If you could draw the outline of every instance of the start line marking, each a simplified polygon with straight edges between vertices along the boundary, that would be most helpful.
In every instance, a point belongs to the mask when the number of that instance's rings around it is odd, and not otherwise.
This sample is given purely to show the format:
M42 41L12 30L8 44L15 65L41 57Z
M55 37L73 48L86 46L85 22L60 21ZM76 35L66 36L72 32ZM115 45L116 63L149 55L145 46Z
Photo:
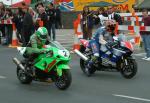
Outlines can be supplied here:
M5 76L1 76L0 74L0 79L5 79L6 77Z
M134 97L123 95L113 94L113 96L124 98L132 99L137 100L148 102L150 102L150 99L146 99L142 98Z

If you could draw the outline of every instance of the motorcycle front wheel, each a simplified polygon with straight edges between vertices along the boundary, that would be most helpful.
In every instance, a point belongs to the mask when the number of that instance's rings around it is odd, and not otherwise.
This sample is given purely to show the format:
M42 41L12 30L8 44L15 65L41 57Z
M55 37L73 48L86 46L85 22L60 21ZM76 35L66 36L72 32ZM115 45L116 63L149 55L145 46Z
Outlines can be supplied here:
M72 78L70 70L63 70L62 72L62 76L57 78L55 82L56 87L61 90L65 90L71 85L72 79Z
M127 78L125 79L130 79L134 77L136 75L137 71L137 64L135 60L133 59L127 59L127 61L128 65L125 65L125 63L120 64L122 65L121 71L120 71L123 77Z

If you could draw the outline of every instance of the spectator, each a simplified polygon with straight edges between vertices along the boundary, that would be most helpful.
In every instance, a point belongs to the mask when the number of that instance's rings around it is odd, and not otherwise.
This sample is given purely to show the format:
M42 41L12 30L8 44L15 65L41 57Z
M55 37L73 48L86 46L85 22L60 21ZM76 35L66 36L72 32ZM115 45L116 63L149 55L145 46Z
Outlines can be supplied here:
M48 13L49 27L49 29L48 29L51 40L53 40L55 41L56 37L56 33L55 28L56 30L55 26L56 22L56 14L55 9L53 3L50 3ZM51 30L52 32L52 37L51 34ZM52 39L52 38L53 38L54 39Z
M62 22L61 19L61 9L60 11L59 6L57 6L55 10L56 12L56 28L58 29L59 28L63 28Z
M119 23L117 24L122 24L122 19L120 15L114 12L114 10L113 6L108 6L107 10L108 14L108 19L111 20L115 20L115 21Z
M100 23L100 20L98 16L99 14L99 7L96 12L95 10L94 16L93 14L94 20L94 24L97 25Z
M5 7L3 3L4 2L0 2L0 20L4 20L5 12ZM1 24L0 25L0 30L2 33L2 37L5 37L5 25Z
M43 22L43 26L46 27L47 31L49 28L48 21L48 17L44 7L43 3L39 3L36 5L37 9L37 10L39 14L37 20L37 21L42 20Z
M29 12L32 17L34 24L34 25L32 29L32 33L35 32L35 24L36 20L37 16L36 18L37 14L32 8L33 7L29 7Z
M12 40L12 25L10 24L8 24L4 27L6 27L6 44L11 44ZM13 18L13 14L10 8L7 8L5 12L5 14L4 19L7 20L12 20Z
M105 21L108 20L108 15L103 7L100 7L99 10L99 15L98 16L100 20L100 25L103 26Z
M81 22L83 34L83 38L86 39L91 39L92 35L93 23L93 14L94 13L90 12L89 7L85 6L83 9L81 17Z
M24 13L22 9L23 8L18 8L15 15L14 16L13 20L16 26L17 32L17 37L19 41L19 42L23 43L24 39L24 37L22 33L23 23Z
M32 35L33 31L32 32L33 25L33 21L32 16L28 11L28 7L27 6L23 6L24 17L23 20L23 34L24 38L23 42L23 46L27 46L28 43L31 35Z
M146 54L146 57L142 58L142 59L150 61L150 32L148 31L141 31L140 33L143 40L145 50ZM148 10L144 9L142 12L143 18L142 20L144 24L144 26L150 26L150 16L148 16Z

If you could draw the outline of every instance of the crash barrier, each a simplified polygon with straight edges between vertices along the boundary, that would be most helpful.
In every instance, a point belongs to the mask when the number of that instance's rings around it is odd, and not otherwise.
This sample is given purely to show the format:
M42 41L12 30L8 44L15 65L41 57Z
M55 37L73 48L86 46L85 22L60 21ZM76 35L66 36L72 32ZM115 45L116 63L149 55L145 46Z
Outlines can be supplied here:
M136 21L138 20L134 17L122 17L122 20L125 21ZM142 21L142 17L140 17L139 16L138 21Z
M129 27L128 31L127 29L129 35L133 37L133 42L134 40L135 45L140 46L141 41L141 37L139 32L140 32L138 28L138 30L136 29L131 29L129 28L131 27L140 26L140 22L142 21L142 17L137 17L142 15L142 13L138 13L132 12L134 13L120 13L121 17L122 15L122 20L125 21L130 21L131 22L131 26L125 26L128 27ZM120 28L121 27L117 27L118 31ZM144 25L143 22L142 25Z
M12 24L14 23L10 20L0 20L0 24Z
M135 35L132 35L135 37L131 40L134 41L135 44L140 45L141 39L140 33L138 32L143 31L150 31L150 26L132 26L122 25L118 25L118 30L125 31L132 31L130 30L136 31ZM124 34L125 34L125 33L124 32Z
M19 46L18 42L17 35L16 36L17 30L15 24L16 23L11 22L13 21L9 19L7 20L0 20L0 25L6 25L11 24L13 29L12 36L12 43L8 46L14 48L15 48ZM40 27L44 26L43 25L43 21L41 20L36 21L38 22ZM0 38L2 41L2 35L1 33L1 38Z
M140 25L139 21L140 23L139 18L134 11L132 14L131 12L132 16L131 18L135 20L129 20L131 21L131 25L134 26L139 26ZM130 30L129 34L135 34L135 31L134 30ZM142 20L142 19L141 18L141 20Z
M134 13L117 13L122 17L128 17L133 15L133 14L138 16L142 16L142 12L136 12ZM147 13L150 15L150 12Z

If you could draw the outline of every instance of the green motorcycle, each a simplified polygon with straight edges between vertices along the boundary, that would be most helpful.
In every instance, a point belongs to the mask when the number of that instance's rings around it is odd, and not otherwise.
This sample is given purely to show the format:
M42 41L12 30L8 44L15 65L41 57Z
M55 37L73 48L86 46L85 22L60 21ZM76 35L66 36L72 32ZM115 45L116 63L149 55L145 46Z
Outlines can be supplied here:
M25 55L26 47L18 47L17 49L22 56L23 54L24 59L21 61L20 62L17 58L13 58L13 62L17 65L17 76L19 80L22 84L29 84L33 81L32 80L36 81L45 82L54 82L58 89L63 90L67 89L70 85L72 80L71 71L70 73L70 68L68 65L69 62L71 58L70 55L69 51L64 48L61 44L55 41L56 42L50 42L49 46L48 44L46 49L47 51L47 52L40 54L35 54L28 56ZM43 50L45 49L44 47Z

